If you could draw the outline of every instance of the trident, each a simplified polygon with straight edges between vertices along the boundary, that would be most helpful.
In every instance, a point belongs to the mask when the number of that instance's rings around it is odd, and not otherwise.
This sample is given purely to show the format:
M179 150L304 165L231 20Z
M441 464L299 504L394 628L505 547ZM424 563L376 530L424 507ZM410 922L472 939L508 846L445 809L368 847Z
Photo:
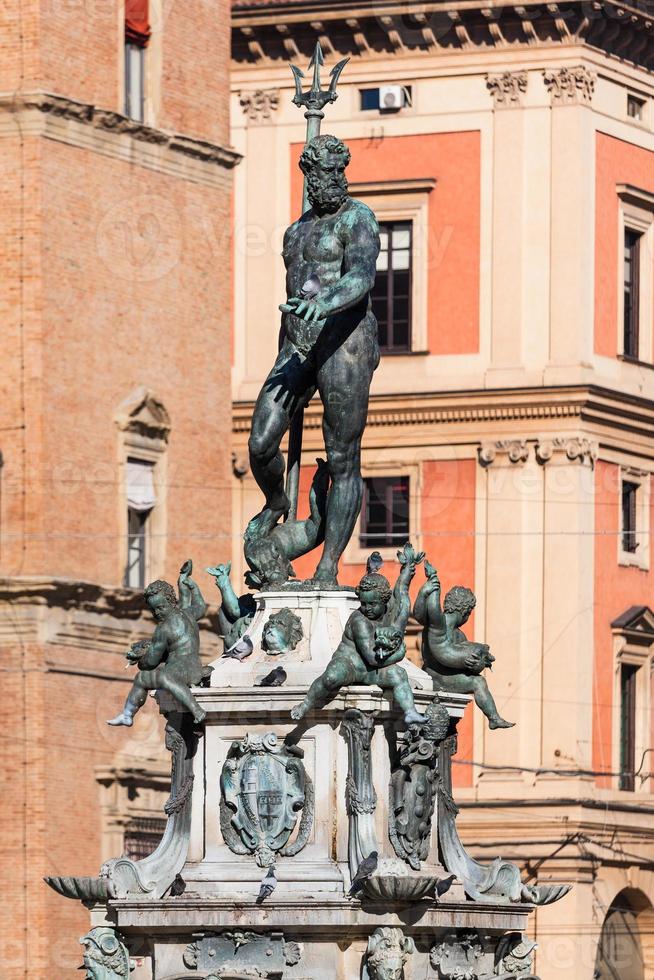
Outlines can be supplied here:
M311 87L307 92L303 92L302 83L305 73L295 65L289 65L294 75L295 87L294 104L306 110L304 114L307 124L305 145L320 134L321 122L324 117L323 109L327 104L335 101L337 97L336 87L340 76L349 58L340 61L330 70L330 83L328 89L322 89L320 82L320 70L324 63L324 58L320 42L317 43L308 68L313 67L313 78ZM290 505L287 520L297 518L300 467L303 433L304 408L302 406L293 416L289 429L286 492ZM309 207L307 178L304 178L302 212L307 211Z

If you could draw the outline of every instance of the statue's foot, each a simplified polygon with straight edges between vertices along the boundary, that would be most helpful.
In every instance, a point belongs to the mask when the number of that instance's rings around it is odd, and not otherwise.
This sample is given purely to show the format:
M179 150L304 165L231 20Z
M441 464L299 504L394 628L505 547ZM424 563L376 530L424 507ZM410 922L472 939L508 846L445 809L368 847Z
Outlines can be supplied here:
M112 719L107 721L107 724L111 726L120 726L131 727L133 724L133 717L125 712L122 712Z
M510 728L515 727L515 723L512 723L505 720L498 715L489 718L489 729L506 729Z
M295 721L300 721L308 711L309 707L304 701L298 705L294 706L291 710L291 718Z
M310 581L316 588L327 589L338 585L337 578L337 568L332 565L319 565L313 577Z
M290 503L285 493L280 500L272 502L261 511L261 512L251 519L248 525L248 533L252 536L258 538L266 537L278 523L283 518L287 515L290 508Z
M428 720L427 716L420 713L415 709L413 709L406 712L404 718L406 725L419 725L426 724Z

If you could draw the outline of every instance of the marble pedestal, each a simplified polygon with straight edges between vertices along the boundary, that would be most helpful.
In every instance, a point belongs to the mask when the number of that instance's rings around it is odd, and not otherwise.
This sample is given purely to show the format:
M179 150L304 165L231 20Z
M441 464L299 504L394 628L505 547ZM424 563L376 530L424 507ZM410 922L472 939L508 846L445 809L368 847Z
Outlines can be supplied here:
M361 977L496 977L502 942L516 945L525 929L531 905L493 889L471 901L462 875L438 898L435 887L465 866L455 832L449 773L457 724L469 699L463 695L435 695L428 674L405 661L418 710L427 711L436 699L440 732L433 746L433 813L427 812L424 854L410 866L393 836L397 792L390 789L405 741L402 715L377 686L345 688L332 702L295 724L290 714L329 661L357 599L349 591L315 592L296 590L258 595L257 612L248 632L254 652L241 662L223 657L214 663L210 686L193 690L207 717L199 731L167 695L158 694L160 708L167 717L169 747L173 753L173 773L167 834L153 856L141 862L110 861L98 879L53 879L50 884L63 894L83 899L92 909L92 926L114 928L133 959L132 980L166 980L261 977L291 980L354 980ZM302 620L303 638L294 650L274 657L261 648L261 636L268 617L286 606ZM348 892L360 861L375 849L379 853L378 867L359 896L349 899ZM256 901L271 855L275 861L277 888L261 905ZM288 677L281 687L257 686L276 664L282 664ZM379 950L398 957L399 972L380 972Z

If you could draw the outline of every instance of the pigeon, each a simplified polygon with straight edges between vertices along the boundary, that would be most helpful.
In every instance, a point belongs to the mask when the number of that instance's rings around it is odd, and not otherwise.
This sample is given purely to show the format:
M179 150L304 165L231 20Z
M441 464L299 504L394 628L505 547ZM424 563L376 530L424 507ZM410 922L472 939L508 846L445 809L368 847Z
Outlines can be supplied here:
M251 639L245 634L235 642L223 655L223 657L232 658L241 661L251 655L253 651L253 644Z
M275 687L283 685L287 679L288 675L282 666L277 666L267 675L260 681L258 686L268 686Z
M257 896L256 904L261 904L272 895L278 883L275 874L275 867L273 863L269 868L267 873L262 880L258 897Z
M364 882L376 871L378 864L378 851L373 851L366 858L361 861L352 882L349 894L350 898L354 896L363 889Z
M367 559L366 570L368 574L379 572L384 562L382 557L379 551L373 551Z
M435 887L435 896L437 900L449 890L456 878L456 875L452 874L447 877L438 880Z

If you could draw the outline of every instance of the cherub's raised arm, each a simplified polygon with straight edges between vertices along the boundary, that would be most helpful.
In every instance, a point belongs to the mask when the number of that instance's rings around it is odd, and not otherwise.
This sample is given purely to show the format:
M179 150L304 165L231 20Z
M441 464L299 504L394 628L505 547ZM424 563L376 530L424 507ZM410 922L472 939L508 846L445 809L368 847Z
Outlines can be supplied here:
M388 622L404 632L411 612L411 602L409 594L409 586L415 574L417 565L424 559L424 552L417 553L408 541L397 554L398 560L402 566L395 584L389 610Z
M221 594L221 611L232 625L245 613L242 611L240 601L233 588L230 577L231 567L231 561L227 563L207 568L206 571L213 576L217 587Z
M423 626L427 625L438 628L445 629L445 622L441 604L441 586L437 571L427 560L424 567L427 580L418 593L413 611L414 618Z
M191 612L192 616L197 620L201 619L207 612L207 605L202 595L198 586L190 576L192 571L192 560L185 561L180 570L178 581L179 603L180 607Z

